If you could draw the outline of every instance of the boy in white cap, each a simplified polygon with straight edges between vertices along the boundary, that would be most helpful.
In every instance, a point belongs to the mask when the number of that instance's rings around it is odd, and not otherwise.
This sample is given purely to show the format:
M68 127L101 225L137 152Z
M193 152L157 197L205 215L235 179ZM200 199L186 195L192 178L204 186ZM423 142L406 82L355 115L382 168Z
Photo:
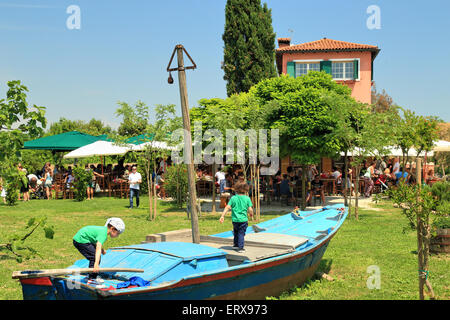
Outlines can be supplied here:
M125 230L125 225L121 218L109 218L106 222L105 226L86 226L80 229L73 238L73 244L86 259L89 260L89 268L94 268L94 273L90 273L88 277L88 283L97 283L99 279L95 280L97 277L97 271L98 271L101 258L101 254L106 254L103 245L106 240L108 235L112 238L115 238Z

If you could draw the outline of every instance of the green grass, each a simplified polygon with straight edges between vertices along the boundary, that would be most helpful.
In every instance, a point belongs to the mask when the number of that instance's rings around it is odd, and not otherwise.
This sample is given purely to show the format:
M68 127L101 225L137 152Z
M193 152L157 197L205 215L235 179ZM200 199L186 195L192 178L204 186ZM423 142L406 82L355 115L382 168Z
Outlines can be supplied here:
M325 271L337 280L330 282L323 280L310 280L301 288L295 288L282 295L279 299L418 299L416 241L414 232L401 233L407 222L398 209L394 209L389 203L377 206L383 211L360 210L360 220L356 221L353 217L347 219L339 232L331 241L318 270ZM158 215L155 221L148 221L148 199L141 196L141 208L131 210L127 209L128 201L124 199L105 198L96 198L92 201L77 202L72 200L33 200L26 203L20 202L14 207L0 206L0 243L9 234L24 227L30 217L47 216L49 224L55 226L55 235L53 240L46 239L41 231L31 236L27 242L40 252L43 258L35 258L19 264L16 260L4 252L0 252L0 300L23 299L19 282L11 279L12 271L19 270L45 268L64 268L83 258L72 244L72 236L84 225L103 225L108 217L117 216L125 220L126 231L116 239L108 239L104 246L109 247L139 243L149 234L191 227L185 212L166 202L158 202ZM450 299L450 277L448 271L450 256L432 256L430 263L430 279L438 299ZM199 219L200 233L206 235L225 231L231 229L231 222L229 217L223 225L218 222L219 214L204 213ZM377 265L381 272L381 289L368 290L366 283L369 276L366 269L371 265ZM262 215L262 220L268 220L278 215Z

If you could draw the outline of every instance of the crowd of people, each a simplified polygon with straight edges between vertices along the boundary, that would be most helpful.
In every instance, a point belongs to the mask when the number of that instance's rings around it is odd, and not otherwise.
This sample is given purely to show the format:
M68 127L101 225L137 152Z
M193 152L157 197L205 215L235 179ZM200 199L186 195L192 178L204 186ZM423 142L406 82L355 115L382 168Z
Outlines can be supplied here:
M360 172L360 180L364 181L364 189L363 196L370 197L374 191L374 187L378 186L381 192L396 184L402 179L408 184L414 184L416 180L414 162L412 167L408 164L403 168L400 163L399 158L395 157L365 162ZM19 200L29 201L32 196L41 199L52 199L52 190L57 175L61 178L66 189L71 188L75 179L71 166L66 167L57 165L52 166L50 162L46 162L42 169L30 174L20 163L16 166L20 177L20 189ZM92 178L87 187L87 200L92 200L95 192L99 190L99 181L107 176L114 183L126 182L130 184L130 208L135 197L139 206L139 187L136 181L141 181L142 177L130 179L130 175L138 173L136 165L125 165L122 159L115 165L109 164L105 167L101 164L85 164L85 170L91 172ZM334 166L330 172L319 172L315 165L311 165L306 168L307 190L306 190L308 204L315 195L325 202L324 181L334 180L335 185L340 187L339 190L348 189L354 190L355 169L349 169L347 181L342 167ZM213 180L212 167L199 165L197 169L197 179L209 181L215 184L220 194L231 195L235 192L233 186L240 181L246 181L249 186L249 196L253 195L254 186L249 176L245 177L241 166L224 166L220 167ZM271 196L279 199L283 197L294 199L299 196L298 191L301 185L302 175L302 168L289 166L285 175L278 171L274 176L260 176L260 185L265 190L271 191ZM155 186L158 198L167 199L164 187L166 168L171 165L170 158L156 158L157 169L152 174L152 182ZM435 179L433 170L428 170L425 182ZM4 186L1 190L1 196L5 202L6 193ZM0 180L0 188L2 184Z
M49 200L53 198L53 192L57 179L66 190L73 189L75 178L73 167L77 167L77 165L71 165L67 166L61 165L53 165L47 161L42 168L31 173L18 162L17 169L19 177L19 193L18 200L28 201L33 198ZM100 185L105 185L104 180L106 178L110 179L113 183L128 183L130 188L130 207L132 207L131 200L135 197L139 206L139 184L142 183L142 178L137 170L137 164L124 164L123 158L115 165L109 164L105 166L101 164L86 164L83 168L91 174L92 180L88 182L86 194L88 200L92 200L96 191L100 191ZM156 158L157 170L152 175L152 183L156 185L157 196L163 199L166 197L164 189L164 174L167 168L171 163L170 158ZM6 204L6 188L4 182L0 176L0 195Z

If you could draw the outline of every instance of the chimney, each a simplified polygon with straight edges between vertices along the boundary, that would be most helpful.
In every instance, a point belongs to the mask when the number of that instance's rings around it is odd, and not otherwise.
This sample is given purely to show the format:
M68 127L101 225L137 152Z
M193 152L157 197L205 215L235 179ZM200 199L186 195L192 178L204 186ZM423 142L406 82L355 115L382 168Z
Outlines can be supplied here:
M281 48L285 47L290 46L290 44L291 38L280 38L276 39L278 40L278 47Z

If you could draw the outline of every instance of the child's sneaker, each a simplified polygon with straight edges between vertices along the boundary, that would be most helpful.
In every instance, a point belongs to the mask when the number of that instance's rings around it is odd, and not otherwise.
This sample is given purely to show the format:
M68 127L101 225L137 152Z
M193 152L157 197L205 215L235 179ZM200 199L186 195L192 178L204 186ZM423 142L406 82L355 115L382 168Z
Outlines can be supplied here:
M232 249L235 250L239 250L239 247L237 246L233 246Z
M241 248L237 250L238 253L242 253L246 251L245 248Z

